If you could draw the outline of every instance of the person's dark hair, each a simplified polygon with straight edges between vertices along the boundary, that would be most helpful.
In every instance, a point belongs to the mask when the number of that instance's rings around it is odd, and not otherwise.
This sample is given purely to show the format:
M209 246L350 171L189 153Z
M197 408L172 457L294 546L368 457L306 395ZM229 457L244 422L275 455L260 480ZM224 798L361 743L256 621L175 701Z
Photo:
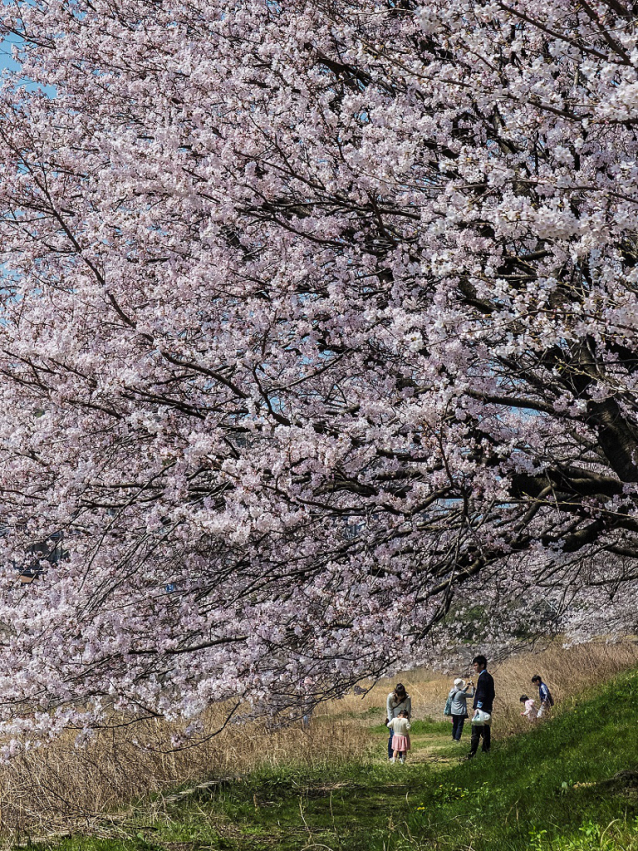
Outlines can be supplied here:
M473 664L475 663L481 665L485 667L487 667L487 658L483 655L477 655L473 660Z
M534 675L531 681L534 683L538 682L542 682L542 680L540 676L538 675Z
M520 702L525 702L530 699L529 698L528 695L524 694L520 696Z
M394 691L397 696L400 695L405 695L406 691L405 686L401 683L397 683L395 687Z

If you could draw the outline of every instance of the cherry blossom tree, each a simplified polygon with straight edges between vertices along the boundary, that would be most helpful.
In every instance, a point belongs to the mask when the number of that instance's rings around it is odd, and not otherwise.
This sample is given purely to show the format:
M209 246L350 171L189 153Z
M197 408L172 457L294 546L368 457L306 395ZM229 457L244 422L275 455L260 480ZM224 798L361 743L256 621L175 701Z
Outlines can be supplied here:
M211 700L244 700L256 709L304 707L394 665L442 659L458 638L504 649L522 630L636 631L635 596L638 589L638 18L628 0L36 0L2 7L3 32L18 40L20 72L5 73L0 124L0 253L3 270L0 326L1 688L5 718L17 724L53 731L68 723L96 723L114 706L139 714L196 715ZM20 707L41 713L17 723Z

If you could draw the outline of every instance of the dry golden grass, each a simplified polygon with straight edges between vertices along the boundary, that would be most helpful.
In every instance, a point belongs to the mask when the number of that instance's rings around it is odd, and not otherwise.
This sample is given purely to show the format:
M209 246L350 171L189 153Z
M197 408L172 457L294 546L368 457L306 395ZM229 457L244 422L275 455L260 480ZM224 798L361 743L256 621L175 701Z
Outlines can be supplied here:
M494 711L494 732L499 734L515 732L529 725L529 721L521 716L520 697L524 692L538 701L538 691L531 682L532 675L539 674L549 686L556 702L578 694L595 683L607 680L616 674L638 664L638 642L628 640L616 643L593 642L568 648L557 642L535 652L524 652L501 663L489 664L489 669L495 678L496 696ZM324 713L359 713L374 707L379 707L378 717L371 717L370 723L381 723L385 715L385 699L397 681L403 682L411 696L414 717L441 720L447 695L455 677L469 678L470 674L467 664L448 676L421 669L400 673L391 679L381 680L364 696L351 695L336 703L327 706Z
M161 720L144 721L134 725L98 731L88 743L76 748L76 735L70 732L58 740L20 755L0 770L0 834L44 834L63 829L70 824L87 825L99 817L151 793L164 794L176 786L192 785L210 776L236 776L262 765L306 764L310 767L350 760L359 756L370 741L370 734L354 719L342 719L329 724L312 724L305 730L298 723L285 729L272 730L263 722L229 725L216 736L194 747L175 751L171 744L171 736L180 727ZM207 730L217 730L225 718L223 708L210 709L204 721Z
M612 644L594 642L565 649L558 643L537 654L523 654L511 658L495 669L498 679L498 694L495 708L497 729L512 733L529 725L529 720L520 717L522 707L519 700L522 694L526 693L538 701L538 693L531 681L532 676L539 674L549 686L555 700L559 702L576 695L588 688L638 664L638 644L634 640Z
M89 827L96 819L150 793L166 794L171 787L196 783L206 777L242 774L259 766L298 763L313 767L360 758L368 751L372 739L368 727L383 722L386 695L398 678L378 682L364 697L352 695L323 706L307 730L296 724L286 729L272 730L265 723L229 724L220 734L193 748L177 751L171 749L171 737L178 727L163 721L147 721L133 726L99 731L86 746L76 747L73 733L42 747L25 752L0 770L0 834L44 835L71 825ZM638 644L631 642L610 645L594 643L565 650L557 644L537 653L525 653L489 668L495 676L497 691L494 732L498 736L520 729L528 722L520 717L520 693L532 694L531 675L540 672L559 701L638 663ZM400 676L412 696L414 717L441 720L446 696L453 678L418 669ZM206 729L216 730L224 716L221 708L212 708L204 720ZM453 676L468 674L464 668Z

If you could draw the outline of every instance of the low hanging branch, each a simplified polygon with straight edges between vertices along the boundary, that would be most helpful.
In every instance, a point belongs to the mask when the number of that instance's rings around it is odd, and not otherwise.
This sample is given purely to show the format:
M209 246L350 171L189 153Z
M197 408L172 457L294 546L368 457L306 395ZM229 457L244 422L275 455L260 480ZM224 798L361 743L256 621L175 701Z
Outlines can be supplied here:
M4 72L0 129L0 251L3 274L0 361L1 722L48 731L98 723L111 710L192 716L213 701L247 702L252 713L280 711L293 715L402 659L441 660L461 635L502 651L514 637L556 629L579 636L636 630L638 527L638 242L637 35L635 14L623 0L563 0L291 3L117 0L108 6L78 0L74 7L35 2L2 11L3 32L20 35L19 73Z

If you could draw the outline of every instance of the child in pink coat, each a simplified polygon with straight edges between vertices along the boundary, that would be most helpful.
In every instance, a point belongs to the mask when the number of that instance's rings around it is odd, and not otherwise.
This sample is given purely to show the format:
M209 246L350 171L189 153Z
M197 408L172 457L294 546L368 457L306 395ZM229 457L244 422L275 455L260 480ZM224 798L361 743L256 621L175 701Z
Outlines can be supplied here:
M387 722L387 726L393 730L392 746L393 752L392 763L396 762L398 758L401 763L404 763L407 756L407 751L410 747L410 741L409 732L411 728L407 711L400 711L398 716Z
M521 714L522 716L527 717L529 721L533 723L537 717L537 712L535 706L535 701L525 694L520 697L520 702L524 703L525 709Z

